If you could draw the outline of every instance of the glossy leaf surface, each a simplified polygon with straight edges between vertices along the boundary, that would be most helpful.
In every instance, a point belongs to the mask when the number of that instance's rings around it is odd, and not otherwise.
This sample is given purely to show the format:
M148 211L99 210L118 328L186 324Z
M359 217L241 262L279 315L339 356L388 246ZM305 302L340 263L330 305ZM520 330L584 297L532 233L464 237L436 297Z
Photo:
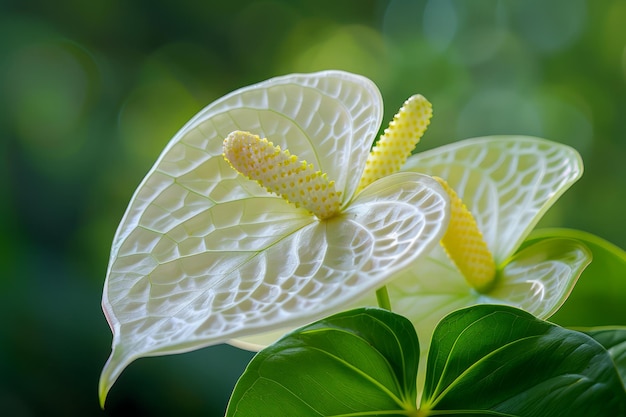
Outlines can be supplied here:
M620 376L625 387L626 387L626 327L615 327L611 328L607 327L608 328L585 329L584 332L600 343L608 352L612 358L616 368Z
M524 311L506 306L480 305L458 311L443 319L435 331L420 408L416 407L415 378L420 354L416 335L409 322L401 316L384 310L364 308L341 313L296 330L257 354L236 385L226 413L227 417L270 416L466 416L551 417L624 416L626 412L626 395L610 354L590 336L537 319Z
M555 417L562 416L624 416L626 412L626 394L610 356L604 348L589 336L539 320L524 311L505 306L481 305L451 313L436 329L428 359L428 371L422 404L423 410L438 410L437 415L473 414L478 411L490 411L478 415Z
M410 323L406 319L385 310L375 309L359 309L335 315L299 329L258 353L237 383L226 413L230 417L259 416L323 416L414 415L416 408L416 380L419 352L419 346L416 335Z

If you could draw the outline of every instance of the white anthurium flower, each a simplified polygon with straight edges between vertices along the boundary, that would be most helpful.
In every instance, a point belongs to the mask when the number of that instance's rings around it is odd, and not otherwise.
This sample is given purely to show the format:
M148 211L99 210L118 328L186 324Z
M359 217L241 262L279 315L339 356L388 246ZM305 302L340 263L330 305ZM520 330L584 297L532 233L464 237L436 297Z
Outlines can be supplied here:
M448 229L441 243L427 255L416 260L411 267L402 269L386 284L393 311L410 319L416 327L423 355L427 354L432 332L439 321L454 310L482 303L511 305L525 310L542 319L550 317L563 304L583 271L591 261L591 253L583 243L573 239L557 237L540 241L517 252L519 247L546 211L583 173L580 155L570 147L543 139L524 136L495 136L469 139L415 154L409 158L400 171L425 173L438 179L451 196L451 216ZM282 332L274 332L246 338L235 344L252 349L259 349L276 340ZM371 294L350 307L376 304L376 299Z
M542 319L548 318L563 304L583 271L591 261L591 252L578 240L557 237L543 240L518 251L521 244L552 204L582 175L583 167L579 154L568 146L537 138L522 136L496 136L469 139L412 155L401 171L425 173L445 180L440 180L450 193L452 212L449 228L440 246L415 262L413 267L401 270L387 286L394 311L409 318L415 325L425 353L433 330L440 319L456 309L482 303L511 305L525 310Z
M137 358L183 352L258 333L303 324L344 309L368 292L374 292L394 274L437 246L447 227L450 198L435 179L415 172L397 172L430 122L431 106L422 96L413 96L390 125L375 152L369 152L382 119L382 99L377 87L364 77L338 71L282 76L234 92L207 106L175 135L135 192L114 238L101 304L113 333L112 353L103 370L99 390L101 403L124 368Z

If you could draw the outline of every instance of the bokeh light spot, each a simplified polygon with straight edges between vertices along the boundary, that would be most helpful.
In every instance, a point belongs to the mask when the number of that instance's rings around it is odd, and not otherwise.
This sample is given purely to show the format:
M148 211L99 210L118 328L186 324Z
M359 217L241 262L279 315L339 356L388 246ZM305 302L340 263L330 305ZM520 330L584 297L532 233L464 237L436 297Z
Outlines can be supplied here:
M513 133L522 135L541 136L542 128L539 111L531 100L525 95L513 90L495 89L484 89L476 93L462 109L458 117L457 129L458 137L469 137L500 134L509 134Z
M423 29L426 37L434 48L441 50L445 50L451 43L457 31L458 21L456 10L453 3L449 0L429 0L424 11L423 21L424 19Z
M554 0L550 1L538 0L526 0L511 3L512 14L514 25L526 41L538 51L549 52L560 50L572 44L581 35L587 20L587 6L585 0Z
M387 48L378 32L368 27L361 25L349 25L330 28L321 38L317 38L306 48L296 56L294 64L295 72L309 72L332 68L354 72L362 74L378 82L384 82L389 76L389 62Z
M487 26L473 28L470 30L463 31L463 35L459 37L458 46L455 51L466 65L471 66L480 64L494 57L499 52L507 37L507 32L498 27L485 25Z
M407 0L391 0L385 11L382 24L382 33L396 41L418 40L422 35L421 30L422 30L421 23L423 15L423 3L417 1Z
M99 77L96 66L88 52L76 44L66 40L51 40L24 45L16 50L8 59L7 68L2 81L6 94L4 98L8 108L10 124L28 156L39 166L59 176L71 168L69 163L80 157L87 137L79 133L94 95Z
M156 158L165 145L174 135L201 107L198 102L180 80L174 76L157 61L152 61L147 63L141 79L127 97L119 113L119 126L122 143L128 154L137 165L144 166L149 166Z
M593 127L589 109L574 103L581 100L574 100L574 98L546 91L539 93L536 99L536 105L540 112L542 120L542 136L546 138L570 145L583 154L587 152L591 146L593 137Z

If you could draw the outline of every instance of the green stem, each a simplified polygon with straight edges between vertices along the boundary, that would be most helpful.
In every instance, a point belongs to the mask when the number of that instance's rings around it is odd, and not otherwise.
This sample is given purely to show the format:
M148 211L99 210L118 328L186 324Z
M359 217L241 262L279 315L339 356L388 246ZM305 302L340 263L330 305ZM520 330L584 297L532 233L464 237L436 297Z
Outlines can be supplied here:
M391 305L387 288L386 286L383 286L376 291L376 294L378 305L381 308L391 311Z

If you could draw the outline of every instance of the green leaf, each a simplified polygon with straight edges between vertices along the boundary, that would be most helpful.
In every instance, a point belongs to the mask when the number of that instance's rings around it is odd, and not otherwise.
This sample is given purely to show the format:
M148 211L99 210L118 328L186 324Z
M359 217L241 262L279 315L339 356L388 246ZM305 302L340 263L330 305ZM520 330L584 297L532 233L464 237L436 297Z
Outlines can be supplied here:
M600 343L608 352L611 356L624 385L626 386L626 327L616 327L612 328L604 328L586 329L584 332Z
M608 332L604 330L590 333L612 351L611 355L592 337L538 319L524 311L507 306L479 305L452 313L442 321L435 331L420 409L416 408L416 377L419 353L417 336L407 319L385 310L366 308L341 313L296 330L262 351L253 359L237 384L227 410L226 417L267 416L432 416L436 415L546 417L626 416L626 395L615 365L624 366L626 329Z
M296 330L257 354L236 385L225 416L331 416L416 415L416 381L419 352L417 336L410 322L404 318L385 310L366 308L341 313Z
M619 324L626 324L626 310L623 303L626 298L626 252L613 244L593 234L577 230L558 228L548 228L534 230L525 242L523 247L551 238L565 238L578 240L590 249L593 259L590 265L585 269L567 300L551 320L564 326L609 326Z
M481 305L452 313L436 328L428 360L428 371L421 406L423 415L479 415L556 417L561 416L626 416L626 394L610 356L604 348L589 336L542 321L523 311L507 306Z

